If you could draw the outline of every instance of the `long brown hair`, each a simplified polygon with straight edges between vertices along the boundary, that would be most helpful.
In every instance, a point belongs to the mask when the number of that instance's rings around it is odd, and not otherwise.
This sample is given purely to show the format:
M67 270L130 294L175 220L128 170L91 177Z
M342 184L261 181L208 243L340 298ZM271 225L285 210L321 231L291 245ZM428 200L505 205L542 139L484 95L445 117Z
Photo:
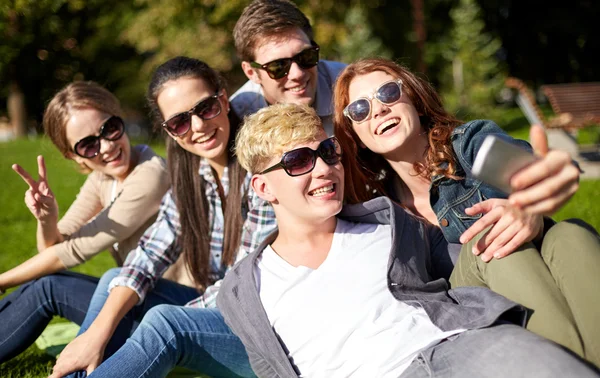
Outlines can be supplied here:
M357 148L362 143L352 126L352 122L342 113L349 102L349 87L352 80L356 77L376 71L380 71L402 80L402 91L408 96L415 107L420 119L421 125L428 136L428 147L424 154L424 162L417 162L413 165L416 173L430 179L433 175L442 175L455 178L456 162L450 139L452 130L463 123L447 112L443 107L441 99L430 83L411 72L407 68L387 59L381 58L365 58L348 65L342 72L336 82L334 92L334 126L335 134L345 150L356 153L359 165L367 179L364 183L355 178L351 181L346 180L346 186L357 186L370 188L365 191L366 197L361 197L362 202L373 197L373 190L385 192L384 188L389 187L389 182L395 174L389 164L382 156L371 151L366 148Z
M181 227L180 243L187 265L196 284L201 287L209 286L210 252L211 231L208 222L209 205L204 191L205 181L198 173L201 157L184 150L173 138L167 137L167 159L174 197L179 214ZM228 116L230 124L230 134L227 147L228 161L229 190L223 211L224 217L224 240L222 256L222 266L232 265L240 243L243 220L241 212L243 201L247 194L240 192L247 172L241 167L232 151L240 121L233 110ZM224 81L220 75L205 63L199 60L185 57L176 57L164 63L156 69L151 80L147 94L147 100L156 129L161 129L160 125L163 120L157 101L158 96L167 82L185 77L200 79L215 92L225 87Z

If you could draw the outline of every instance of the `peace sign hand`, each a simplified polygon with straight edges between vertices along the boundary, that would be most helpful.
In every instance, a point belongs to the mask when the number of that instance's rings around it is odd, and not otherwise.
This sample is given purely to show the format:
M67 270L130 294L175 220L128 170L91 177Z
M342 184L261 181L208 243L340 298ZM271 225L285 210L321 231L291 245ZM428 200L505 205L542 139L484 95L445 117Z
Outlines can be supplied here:
M29 185L29 189L25 192L25 202L27 206L36 219L41 222L58 222L58 206L55 197L50 188L47 181L46 168L43 156L39 155L37 159L38 165L38 172L39 178L37 181L32 178L30 174L17 164L12 165L12 169L19 174L24 181Z

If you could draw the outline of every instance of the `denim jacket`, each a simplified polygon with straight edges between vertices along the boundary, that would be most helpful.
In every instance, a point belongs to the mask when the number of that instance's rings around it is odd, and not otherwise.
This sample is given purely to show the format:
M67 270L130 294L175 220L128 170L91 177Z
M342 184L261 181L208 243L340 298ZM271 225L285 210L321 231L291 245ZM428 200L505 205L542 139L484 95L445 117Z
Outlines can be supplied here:
M471 170L475 157L487 135L493 135L532 151L531 146L526 141L514 139L505 132L495 123L489 120L474 120L455 128L450 136L457 161L457 170L455 175L464 178L460 180L456 180L439 175L433 177L430 187L430 203L436 215L444 236L449 243L459 243L459 236L478 220L482 215L469 216L465 213L465 209L487 199L494 198L507 198L504 193L472 177Z

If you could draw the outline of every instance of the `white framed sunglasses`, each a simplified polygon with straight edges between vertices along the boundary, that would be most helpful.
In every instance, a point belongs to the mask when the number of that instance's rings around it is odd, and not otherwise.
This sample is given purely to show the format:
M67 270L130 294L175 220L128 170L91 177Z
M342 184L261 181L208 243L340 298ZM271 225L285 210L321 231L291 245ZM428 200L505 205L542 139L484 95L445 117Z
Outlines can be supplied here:
M365 97L360 97L349 104L343 109L343 114L355 123L361 123L368 119L371 113L372 101L374 99L385 105L391 105L399 101L402 95L402 79L397 79L385 82L378 87L373 93Z

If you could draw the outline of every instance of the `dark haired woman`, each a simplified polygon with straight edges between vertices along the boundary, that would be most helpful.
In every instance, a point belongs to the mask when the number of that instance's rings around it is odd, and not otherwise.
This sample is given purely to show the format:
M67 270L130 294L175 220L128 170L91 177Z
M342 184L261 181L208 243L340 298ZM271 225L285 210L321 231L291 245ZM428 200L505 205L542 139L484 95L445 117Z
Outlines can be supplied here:
M58 377L76 370L85 370L89 373L121 347L118 354L102 364L98 373L109 376L164 376L177 364L213 376L246 376L252 373L243 345L225 324L218 310L214 307L219 281L236 260L251 251L275 226L274 214L270 205L256 196L249 185L251 175L241 168L231 150L239 121L230 109L223 81L217 73L202 61L178 56L158 67L149 85L148 100L154 119L169 133L167 155L172 188L164 197L156 222L144 234L135 253L131 254L120 271L112 271L103 276L91 304L80 334L62 353L56 363L52 377ZM160 275L181 255L185 257L186 267L196 283L196 290L162 280ZM202 350L194 354L186 353L186 343L198 344ZM136 323L144 318L133 337L127 341Z
M12 269L0 275L0 294L6 289L20 285L20 287L0 300L0 363L19 354L35 341L56 314L80 325L99 280L95 277L69 272L54 273L81 264L103 251L109 250L118 266L122 265L128 253L135 248L142 233L156 218L161 199L169 187L169 180L164 159L158 156L146 145L131 146L121 115L122 111L118 100L112 93L94 82L79 81L68 85L57 93L48 104L43 119L45 133L65 158L75 161L88 176L77 197L60 220L57 202L49 185L43 156L38 156L38 180L17 164L12 167L30 187L25 194L25 203L37 221L37 246L40 253Z
M470 176L475 156L486 136L493 135L531 150L527 142L513 139L491 121L479 120L463 123L451 115L443 108L440 98L431 85L405 68L389 60L374 58L360 60L346 67L337 80L335 88L335 133L345 149L358 155L367 182L346 183L362 189L362 200L369 199L373 194L363 189L369 187L388 195L425 220L440 227L448 243L471 243L473 253L460 253L450 281L455 286L485 286L533 310L527 328L562 345L600 365L600 326L596 319L600 314L600 298L595 291L598 286L597 272L600 267L600 240L596 234L579 225L580 221L555 223L542 215L553 213L577 191L579 174L567 153L558 151L548 152L543 131L536 127L532 128L533 143L544 156L538 161L517 174L511 181L514 192L509 199L502 193ZM448 278L453 265L448 256L432 256L432 264L438 268L439 275Z

